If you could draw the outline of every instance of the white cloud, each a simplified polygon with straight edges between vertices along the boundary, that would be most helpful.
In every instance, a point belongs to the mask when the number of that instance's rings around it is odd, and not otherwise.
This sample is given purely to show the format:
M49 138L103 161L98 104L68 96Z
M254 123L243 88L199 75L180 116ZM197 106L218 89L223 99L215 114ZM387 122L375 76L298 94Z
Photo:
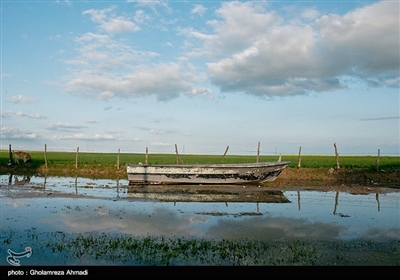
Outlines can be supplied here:
M283 19L273 12L265 12L266 8L264 4L256 2L248 2L244 3L238 2L224 2L221 8L215 11L216 15L222 19L220 20L212 20L207 22L214 30L214 34L210 34L201 38L206 39L204 47L210 57L226 56L226 52L230 53L239 51L245 48L250 47L253 42L257 40L266 38L272 26L281 26Z
M97 97L101 100L107 100L113 97L114 95L114 93L110 91L104 91Z
M187 95L194 96L204 96L208 95L212 93L212 90L208 88L193 88L189 94Z
M19 139L24 140L37 139L38 137L38 135L37 134L30 131L31 130L24 129L20 129L13 127L2 127L1 130L2 138L5 139Z
M84 140L88 141L107 140L115 140L113 136L108 134L104 135L95 134L94 136L90 136L83 133L75 133L77 134L63 136L57 135L52 136L52 140Z
M206 9L203 5L195 4L192 10L191 11L192 14L197 14L202 15L206 12L207 8Z
M2 117L7 118L13 115L17 116L18 117L26 117L32 119L47 119L47 117L40 114L27 114L20 111L15 112L11 110L6 110L1 112Z
M1 114L2 118L7 118L12 116L13 114L14 116L14 112L11 110L1 110Z
M163 8L167 11L171 11L171 9L169 7L167 2L165 1L159 1L155 0L151 1L147 1L133 0L134 1L128 0L128 2L136 2L138 6L151 8L150 9L155 13L157 13L157 9L155 8L159 7Z
M88 120L85 122L90 123L98 123L101 121L95 120Z
M107 134L105 135L95 134L94 137L94 139L99 140L111 140L115 138L111 135Z
M114 18L107 22L105 22L101 24L101 28L105 30L108 33L117 33L132 32L140 30L139 26L138 26L132 22L121 17L117 17L119 18Z
M126 98L137 96L155 95L159 101L164 101L178 97L182 93L189 93L192 89L192 83L196 82L197 78L192 73L187 73L182 65L175 63L161 64L149 66L142 66L134 67L130 72L120 76L102 73L97 71L88 71L84 70L73 74L73 76L67 85L67 90L71 92L78 92L86 96L91 96L101 98L106 97L110 98L112 93L116 96Z
M171 144L170 143L160 142L153 142L152 145L155 146L171 146Z
M152 18L142 10L138 10L135 12L134 19L136 23L144 23Z
M17 95L19 96L13 96L7 99L8 102L17 103L32 103L38 101L36 100L38 99L34 98L27 97L21 94Z
M399 4L394 2L381 2L358 9L343 16L335 15L325 15L316 20L315 24L306 23L300 24L286 23L274 13L256 9L257 3L230 2L225 4L216 12L223 20L210 22L214 29L214 34L204 37L204 48L216 58L221 55L221 58L207 64L211 81L225 92L244 92L259 96L304 94L310 91L318 92L339 89L345 86L340 80L340 76L353 75L369 83L374 82L378 85L390 84L398 87L399 43ZM217 52L212 52L212 46L217 46Z
M281 16L276 12L269 9L269 4L265 2L230 2L223 2L220 8L215 11L217 18L206 22L211 29L197 30L189 26L184 28L177 26L176 32L186 37L183 47L186 51L185 55L178 54L172 58L153 51L143 51L135 49L123 39L117 40L107 34L89 32L77 38L79 56L65 62L73 67L65 85L68 92L101 100L109 100L116 97L127 98L146 96L155 96L158 101L167 101L183 95L200 96L211 94L211 90L197 84L204 81L213 83L224 93L235 92L242 92L260 97L294 95L337 90L348 86L342 77L351 75L373 86L399 87L400 79L398 74L399 56L399 4L394 2L380 2L354 10L344 15L329 14L320 16L319 12L313 8L297 9L299 16L294 19ZM100 10L87 10L82 14L90 15L92 20L109 33L131 29L129 25L130 19L116 14L116 6ZM149 7L164 6L165 2L135 2L139 5ZM191 12L198 13L203 11L203 6L197 4ZM134 15L144 20L145 12L139 9ZM208 70L206 81L202 72ZM173 45L166 41L163 45ZM174 47L179 45L174 42Z
M85 128L85 126L75 125L67 123L57 122L56 123L48 124L46 127L51 130L73 130Z
M141 28L127 18L122 16L114 16L113 13L117 6L113 6L107 9L99 10L92 9L86 10L81 14L85 15L87 14L91 16L92 21L99 24L100 29L101 29L108 33L112 34L117 33L134 32L139 30Z
M365 79L372 78L382 79L382 82L387 79L398 78L400 60L399 47L400 43L399 38L399 2L395 2L383 1L366 7L357 9L342 16L336 15L325 15L315 22L319 32L326 57L330 59L330 64L335 67L339 74L350 73Z

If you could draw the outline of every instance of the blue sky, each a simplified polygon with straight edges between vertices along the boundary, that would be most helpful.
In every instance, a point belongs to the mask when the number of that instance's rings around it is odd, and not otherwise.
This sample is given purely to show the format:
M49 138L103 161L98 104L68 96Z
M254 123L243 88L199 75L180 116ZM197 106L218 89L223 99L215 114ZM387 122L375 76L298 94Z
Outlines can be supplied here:
M376 155L379 148L382 155L399 155L400 66L399 1L137 1L1 1L1 149L33 150L64 151L83 151L144 153L147 146L150 153L175 153L175 143L182 154L223 154L229 145L228 154L256 154L259 141L261 155L297 154L301 146L302 154L334 154L334 142L342 155Z

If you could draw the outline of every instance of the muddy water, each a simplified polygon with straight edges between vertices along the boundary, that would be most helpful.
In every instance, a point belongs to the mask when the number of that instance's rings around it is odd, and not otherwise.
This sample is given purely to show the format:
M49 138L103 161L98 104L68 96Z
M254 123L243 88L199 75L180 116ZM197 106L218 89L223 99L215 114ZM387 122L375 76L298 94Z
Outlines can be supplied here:
M71 234L88 233L125 234L135 237L151 236L164 237L200 238L211 240L231 240L248 238L254 240L314 240L343 241L357 239L380 241L400 239L400 192L390 192L382 194L352 194L344 192L300 191L265 192L262 199L256 198L241 202L238 196L221 194L203 196L172 194L141 194L129 192L128 180L96 180L84 178L58 177L31 177L0 175L1 240L0 257L0 265L9 265L6 260L8 248L19 252L29 246L33 252L31 258L20 261L30 264L49 262L56 265L60 261L55 258L51 261L40 255L36 249L43 247L44 239L38 238L42 233Z

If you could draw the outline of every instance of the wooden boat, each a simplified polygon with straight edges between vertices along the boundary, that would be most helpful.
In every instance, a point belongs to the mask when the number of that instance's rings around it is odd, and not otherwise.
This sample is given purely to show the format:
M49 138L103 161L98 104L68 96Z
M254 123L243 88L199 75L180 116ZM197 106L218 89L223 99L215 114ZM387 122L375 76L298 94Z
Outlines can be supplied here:
M162 165L130 164L126 165L129 185L144 184L226 184L261 183L274 181L278 176L291 162L287 161L284 162L267 162L255 163L233 164L184 164Z

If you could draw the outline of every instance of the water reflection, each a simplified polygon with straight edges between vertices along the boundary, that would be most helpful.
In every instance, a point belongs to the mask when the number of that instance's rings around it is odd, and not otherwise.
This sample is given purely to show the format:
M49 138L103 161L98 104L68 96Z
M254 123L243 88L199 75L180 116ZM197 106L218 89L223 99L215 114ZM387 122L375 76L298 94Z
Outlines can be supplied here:
M27 177L0 175L1 188L2 230L28 230L33 228L40 231L74 233L96 232L103 233L120 233L141 236L191 237L217 239L231 239L248 238L261 240L274 238L293 239L341 240L357 238L378 239L399 239L400 225L399 207L400 193L370 194L357 195L343 192L299 191L261 192L257 195L241 196L237 194L216 193L212 195L145 193L128 188L128 180L98 180L76 177L43 177L37 176ZM74 196L63 197L62 194L70 194ZM29 192L22 196L24 190Z

